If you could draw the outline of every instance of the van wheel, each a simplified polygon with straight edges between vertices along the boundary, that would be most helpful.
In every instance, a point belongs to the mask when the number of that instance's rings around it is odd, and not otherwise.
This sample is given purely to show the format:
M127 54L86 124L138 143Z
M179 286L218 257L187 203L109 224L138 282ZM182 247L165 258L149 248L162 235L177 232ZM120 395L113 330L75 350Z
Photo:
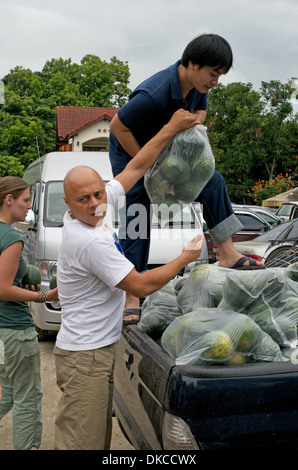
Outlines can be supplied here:
M36 326L37 327L35 327L38 334L38 340L41 341L45 341L48 337L48 332L47 330L43 330L41 329Z

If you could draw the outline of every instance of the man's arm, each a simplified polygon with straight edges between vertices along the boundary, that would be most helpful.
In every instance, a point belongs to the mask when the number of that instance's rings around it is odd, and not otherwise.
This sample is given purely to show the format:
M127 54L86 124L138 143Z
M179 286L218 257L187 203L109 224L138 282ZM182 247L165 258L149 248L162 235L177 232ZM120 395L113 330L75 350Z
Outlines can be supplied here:
M170 140L177 133L195 126L200 123L196 115L182 109L175 112L171 119L137 154L127 165L123 172L122 172L114 178L119 181L124 188L126 194L155 162L163 148Z
M138 298L142 298L158 290L168 283L176 274L188 264L196 260L200 255L204 239L200 233L190 242L186 245L182 253L175 259L165 265L140 273L134 269L115 287L117 287Z
M198 110L194 111L194 115L195 113L198 119L199 119L201 124L204 124L205 121L207 116L207 109L205 110Z
M111 130L121 144L125 151L133 158L134 158L141 148L134 136L131 130L122 124L117 114L115 115L111 122L110 127Z

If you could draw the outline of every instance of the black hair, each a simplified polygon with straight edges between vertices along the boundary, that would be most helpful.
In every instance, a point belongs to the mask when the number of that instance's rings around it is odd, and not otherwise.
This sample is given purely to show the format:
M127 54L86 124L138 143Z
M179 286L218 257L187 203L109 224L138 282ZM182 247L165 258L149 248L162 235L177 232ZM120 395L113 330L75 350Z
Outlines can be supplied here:
M233 60L233 56L231 48L228 42L220 36L215 34L204 34L194 39L186 46L181 59L181 63L184 67L188 67L189 63L190 62L201 67L204 66L218 67L218 69L223 69L226 74L232 66Z

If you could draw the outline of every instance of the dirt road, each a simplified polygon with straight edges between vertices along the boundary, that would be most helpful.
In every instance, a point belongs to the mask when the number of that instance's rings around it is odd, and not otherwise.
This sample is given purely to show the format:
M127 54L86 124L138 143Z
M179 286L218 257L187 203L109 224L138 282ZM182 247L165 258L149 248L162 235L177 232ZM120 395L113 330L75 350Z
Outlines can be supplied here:
M43 429L42 440L40 450L53 450L54 444L54 422L56 414L57 406L60 395L60 391L56 385L54 357L53 350L55 339L40 342L41 360L41 375L43 394L42 408L43 416ZM13 450L12 437L11 412L0 421L0 450ZM113 420L113 433L111 446L111 450L133 450L133 448L126 439L119 428L115 417Z

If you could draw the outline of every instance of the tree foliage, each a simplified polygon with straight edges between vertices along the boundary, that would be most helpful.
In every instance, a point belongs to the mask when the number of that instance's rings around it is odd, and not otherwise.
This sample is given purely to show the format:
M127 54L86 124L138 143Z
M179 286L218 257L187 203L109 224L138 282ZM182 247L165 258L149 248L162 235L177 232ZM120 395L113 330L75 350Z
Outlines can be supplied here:
M246 195L258 180L272 180L277 174L288 173L292 170L296 170L298 154L298 122L297 115L293 115L293 106L291 100L293 92L293 79L286 84L282 84L278 81L262 82L262 87L258 92L253 89L251 84L235 83L228 84L227 86L219 85L210 91L207 123L210 142L216 161L216 168L221 172L225 179L230 197L235 202L251 202Z
M41 72L33 72L20 66L15 67L3 79L5 87L5 100L4 105L0 106L0 156L13 156L19 159L24 168L30 163L37 158L37 142L41 154L54 151L56 147L55 141L56 133L56 106L83 106L106 107L120 107L126 102L130 91L128 85L130 74L127 62L123 62L114 57L108 62L89 54L82 58L80 64L72 63L71 59L52 59L46 62Z

